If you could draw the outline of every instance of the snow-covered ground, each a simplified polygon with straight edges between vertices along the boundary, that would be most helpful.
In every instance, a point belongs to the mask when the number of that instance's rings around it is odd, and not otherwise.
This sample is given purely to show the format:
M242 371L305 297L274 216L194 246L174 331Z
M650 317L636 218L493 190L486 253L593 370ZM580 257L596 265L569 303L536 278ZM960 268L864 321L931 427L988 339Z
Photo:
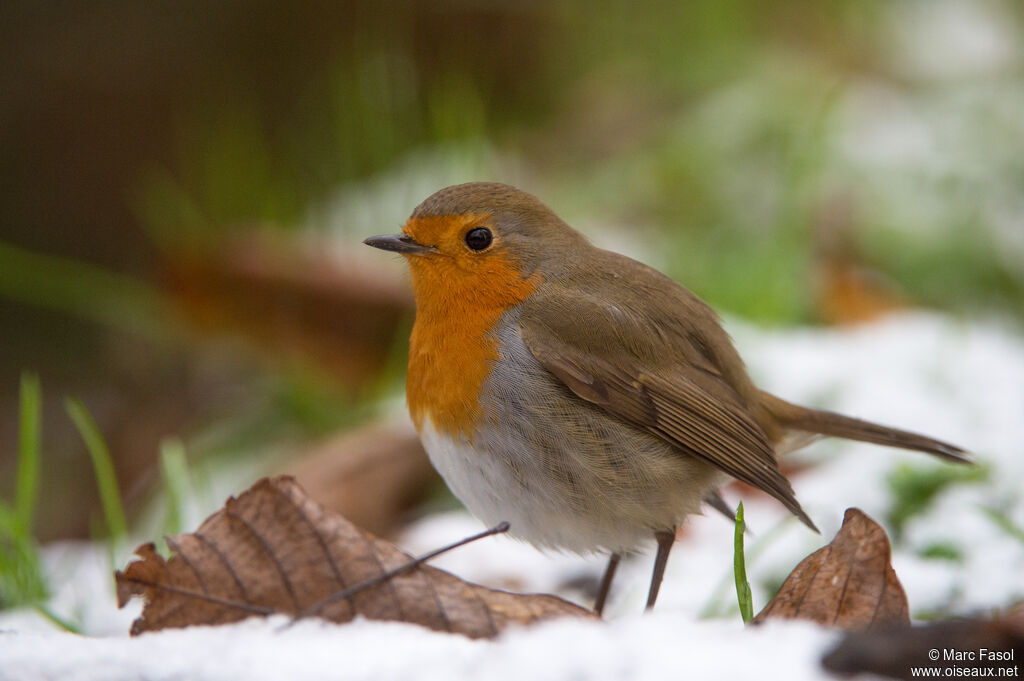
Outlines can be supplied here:
M736 612L732 578L732 525L714 512L692 519L673 553L655 614L641 615L649 577L651 555L625 561L616 580L605 623L565 621L510 632L495 641L473 641L401 624L360 621L342 626L310 622L282 631L277 621L250 621L227 627L169 631L128 639L126 631L137 609L117 612L104 549L50 547L45 556L57 588L53 610L83 622L90 637L58 633L35 614L0 614L0 679L423 679L438 678L665 679L828 678L817 662L838 635L806 623L776 623L744 629ZM933 315L908 315L849 330L763 330L732 322L727 324L759 385L785 398L923 432L968 447L988 469L984 480L953 485L926 510L910 519L894 551L894 566L908 594L912 613L986 611L1024 599L1024 543L998 524L984 508L994 509L1018 527L1024 527L1024 334L999 322L963 321ZM924 471L947 466L922 455L839 441L822 441L793 457L812 465L792 478L797 496L823 532L819 537L789 518L779 504L758 495L743 499L752 536L747 539L747 567L757 610L799 560L831 539L847 506L857 506L884 524L894 500L887 478L901 465ZM504 537L478 542L441 557L433 564L487 585L527 591L553 591L582 602L583 595L571 586L582 577L597 578L604 558L545 554ZM426 518L408 530L399 544L419 554L479 530L479 523L463 513L451 513ZM740 500L735 490L725 490L731 505ZM925 557L937 545L945 557Z

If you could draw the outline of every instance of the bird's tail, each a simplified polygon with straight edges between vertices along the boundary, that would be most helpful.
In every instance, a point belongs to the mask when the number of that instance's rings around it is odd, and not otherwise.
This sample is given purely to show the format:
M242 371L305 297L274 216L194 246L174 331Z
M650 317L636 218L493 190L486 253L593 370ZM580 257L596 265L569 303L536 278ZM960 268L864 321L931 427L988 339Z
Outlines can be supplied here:
M801 431L929 453L945 460L958 463L973 463L966 451L957 446L922 435L881 425L831 412L811 409L799 406L762 391L762 406L783 429Z

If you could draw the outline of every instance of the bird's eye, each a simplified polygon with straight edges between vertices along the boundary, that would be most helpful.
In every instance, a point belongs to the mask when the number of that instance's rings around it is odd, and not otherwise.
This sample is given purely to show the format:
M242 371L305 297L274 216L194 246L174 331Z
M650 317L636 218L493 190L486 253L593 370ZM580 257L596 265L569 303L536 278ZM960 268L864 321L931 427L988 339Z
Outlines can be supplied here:
M467 232L464 239L466 244L471 250L478 251L484 250L491 245L493 238L490 230L483 227L478 227Z

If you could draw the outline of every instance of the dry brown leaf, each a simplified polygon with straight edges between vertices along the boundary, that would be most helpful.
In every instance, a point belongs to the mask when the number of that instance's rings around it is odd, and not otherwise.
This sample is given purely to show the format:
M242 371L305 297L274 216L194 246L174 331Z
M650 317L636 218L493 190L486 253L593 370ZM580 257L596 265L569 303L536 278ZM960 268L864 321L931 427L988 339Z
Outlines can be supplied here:
M293 475L308 495L329 509L339 513L358 526L379 535L386 535L395 529L404 513L424 499L431 490L443 484L430 462L411 423L404 421L397 423L377 423L331 438L290 466L286 472Z
M822 659L824 669L841 675L868 674L903 679L920 677L914 670L924 667L956 668L960 676L981 676L985 673L969 673L974 669L980 670L1003 667L1009 672L1024 656L1024 603L994 618L976 618L939 621L900 630L854 632L847 634L839 644ZM969 657L956 657L957 652L970 653Z
M851 508L846 511L842 527L830 544L808 556L793 570L776 595L754 620L758 622L769 618L804 619L850 631L860 631L909 626L910 620L906 595L891 565L891 549L885 529L857 508Z
M408 563L412 559L392 544L363 531L343 517L327 511L310 499L290 476L262 480L208 518L196 532L167 539L174 555L166 562L149 543L138 548L139 559L115 574L120 607L135 595L143 595L147 603L140 618L133 623L132 634L172 627L233 622L254 614L301 613L335 593ZM447 572L427 566L422 566L325 606L319 613L323 618L342 624L359 614L369 619L402 621L476 638L495 636L511 624L525 624L560 616L594 617L590 612L551 595L517 595L468 583Z

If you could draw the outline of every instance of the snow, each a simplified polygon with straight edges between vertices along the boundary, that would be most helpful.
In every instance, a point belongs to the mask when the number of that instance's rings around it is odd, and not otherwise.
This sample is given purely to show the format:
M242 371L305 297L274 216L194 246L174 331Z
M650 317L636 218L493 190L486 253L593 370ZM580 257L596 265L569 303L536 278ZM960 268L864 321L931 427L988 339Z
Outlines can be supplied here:
M408 624L359 620L343 626L310 621L282 630L285 617L246 621L230 626L167 631L128 639L90 639L67 634L6 634L0 649L0 679L60 678L64 681L114 681L119 679L180 680L374 679L378 680L527 679L750 679L774 669L793 681L822 678L817 666L818 651L837 637L806 623L777 623L744 631L738 622L695 623L682 613L660 612L647 617L633 616L606 625L566 620L510 632L498 641L476 641L426 630ZM742 641L744 655L731 652ZM782 646L787 655L777 655Z
M495 641L473 641L397 623L358 621L342 626L310 621L282 630L280 618L127 637L128 623L137 611L117 612L104 547L49 546L45 564L59 586L51 608L60 615L81 620L89 637L58 633L40 617L22 612L0 614L0 679L381 679L484 678L663 679L828 678L818 663L839 635L807 623L773 623L744 629L738 617L732 580L732 525L711 511L688 522L672 554L656 611L641 615L652 562L651 553L626 559L619 570L604 622L560 621L508 632ZM1024 338L1019 330L996 321L969 321L916 313L846 330L764 330L731 320L727 324L759 385L786 398L928 433L971 449L991 473L980 482L957 484L909 522L892 558L914 614L940 611L963 615L1007 606L1024 598L1018 567L1024 563L1024 542L1014 539L981 509L996 508L1019 527L1024 527L1022 432L1024 428ZM840 441L822 441L791 457L812 466L792 477L797 496L822 530L821 537L805 529L767 496L748 494L743 500L751 535L747 539L747 567L757 611L799 560L831 539L847 506L857 506L884 524L893 497L885 479L900 465L926 470L948 467L923 455ZM501 536L476 543L440 557L433 563L472 581L514 590L553 592L585 604L588 598L576 585L599 577L604 558L545 553ZM428 516L408 529L398 543L418 554L480 530L480 523L461 511ZM925 559L922 549L939 541L957 548L960 560ZM735 489L725 490L730 505L741 500Z

